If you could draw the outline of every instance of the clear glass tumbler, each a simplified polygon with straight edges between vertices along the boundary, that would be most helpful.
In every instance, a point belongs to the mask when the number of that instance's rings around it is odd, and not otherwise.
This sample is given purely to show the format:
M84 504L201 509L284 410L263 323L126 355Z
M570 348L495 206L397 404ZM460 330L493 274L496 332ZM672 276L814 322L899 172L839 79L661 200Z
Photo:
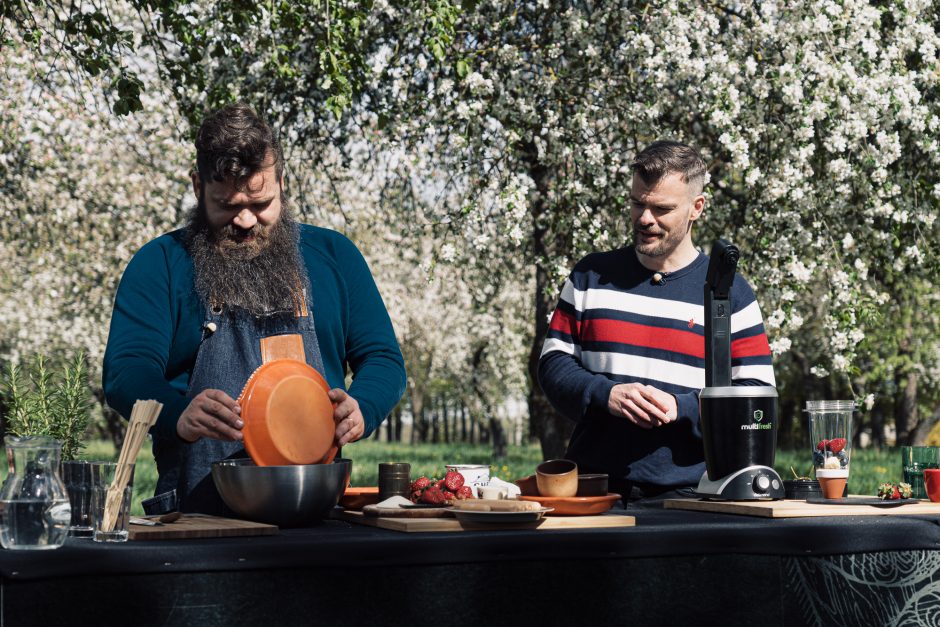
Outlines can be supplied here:
M112 491L111 487L114 482L118 469L118 464L114 462L93 462L92 467L93 487L92 491L93 535L93 540L97 542L125 542L128 538L128 526L132 496L133 472L133 465L130 465L130 477L126 486L119 490Z
M855 409L854 401L837 400L839 401L807 401L805 410L808 414L814 470L825 498L841 498L844 492L849 474L852 445L852 420Z
M940 467L940 447L924 446L903 446L901 450L903 481L911 485L913 498L922 499L928 498L925 486L924 475L924 469L935 469Z

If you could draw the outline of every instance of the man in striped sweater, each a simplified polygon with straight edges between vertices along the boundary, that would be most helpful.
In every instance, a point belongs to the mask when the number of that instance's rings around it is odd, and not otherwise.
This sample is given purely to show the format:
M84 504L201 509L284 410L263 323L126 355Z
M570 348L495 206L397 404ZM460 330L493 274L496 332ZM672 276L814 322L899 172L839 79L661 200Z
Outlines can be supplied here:
M677 142L656 141L634 159L631 199L632 246L589 255L576 265L565 284L547 334L539 364L539 382L555 409L577 423L565 456L577 462L581 471L609 473L613 492L620 490L625 500L668 496L678 489L696 486L705 469L698 396L705 383L703 291L709 259L692 244L691 228L704 209L705 164L695 149ZM771 356L760 311L752 290L742 277L736 275L731 289L732 373L734 385L775 385Z

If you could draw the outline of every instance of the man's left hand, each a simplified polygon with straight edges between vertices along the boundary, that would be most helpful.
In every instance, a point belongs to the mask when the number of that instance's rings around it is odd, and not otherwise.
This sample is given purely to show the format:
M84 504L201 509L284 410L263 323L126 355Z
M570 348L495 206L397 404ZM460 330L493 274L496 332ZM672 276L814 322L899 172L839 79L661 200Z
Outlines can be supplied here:
M329 397L335 405L333 415L336 426L335 436L337 445L341 447L362 437L365 430L364 419L357 400L350 396L342 388L335 388L329 391Z

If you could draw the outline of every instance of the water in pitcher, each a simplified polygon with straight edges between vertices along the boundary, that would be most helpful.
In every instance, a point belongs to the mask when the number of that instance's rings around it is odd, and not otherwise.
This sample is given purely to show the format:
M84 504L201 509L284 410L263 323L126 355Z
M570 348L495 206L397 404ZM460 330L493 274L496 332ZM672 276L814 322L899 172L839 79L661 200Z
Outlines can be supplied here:
M4 507L3 521L0 525L0 543L4 548L15 549L53 549L63 545L68 534L71 516L68 500L50 501L43 499L30 499L28 500L0 501Z
M65 487L58 474L61 447L59 442L47 436L33 436L19 437L7 435L4 439L11 471L0 489L0 503L3 507L3 518L0 524L0 544L6 549L53 549L65 544L71 519L71 507Z

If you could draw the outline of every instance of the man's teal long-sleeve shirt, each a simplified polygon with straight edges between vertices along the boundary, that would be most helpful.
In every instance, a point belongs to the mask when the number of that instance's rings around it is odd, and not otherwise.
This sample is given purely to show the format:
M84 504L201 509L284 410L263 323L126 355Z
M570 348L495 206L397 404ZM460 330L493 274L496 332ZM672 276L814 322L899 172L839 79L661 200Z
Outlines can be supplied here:
M177 420L190 401L186 394L199 345L206 312L194 289L194 266L184 246L184 230L177 230L150 241L132 258L122 278L116 296L104 362L103 385L108 404L127 419L136 399L154 399L165 405L153 431L162 437L175 438ZM352 242L336 231L300 224L300 250L310 280L312 312L328 384L332 388L344 388L347 365L354 377L347 392L358 401L365 421L365 437L372 433L396 405L404 391L406 378L403 359L389 316L364 258Z

